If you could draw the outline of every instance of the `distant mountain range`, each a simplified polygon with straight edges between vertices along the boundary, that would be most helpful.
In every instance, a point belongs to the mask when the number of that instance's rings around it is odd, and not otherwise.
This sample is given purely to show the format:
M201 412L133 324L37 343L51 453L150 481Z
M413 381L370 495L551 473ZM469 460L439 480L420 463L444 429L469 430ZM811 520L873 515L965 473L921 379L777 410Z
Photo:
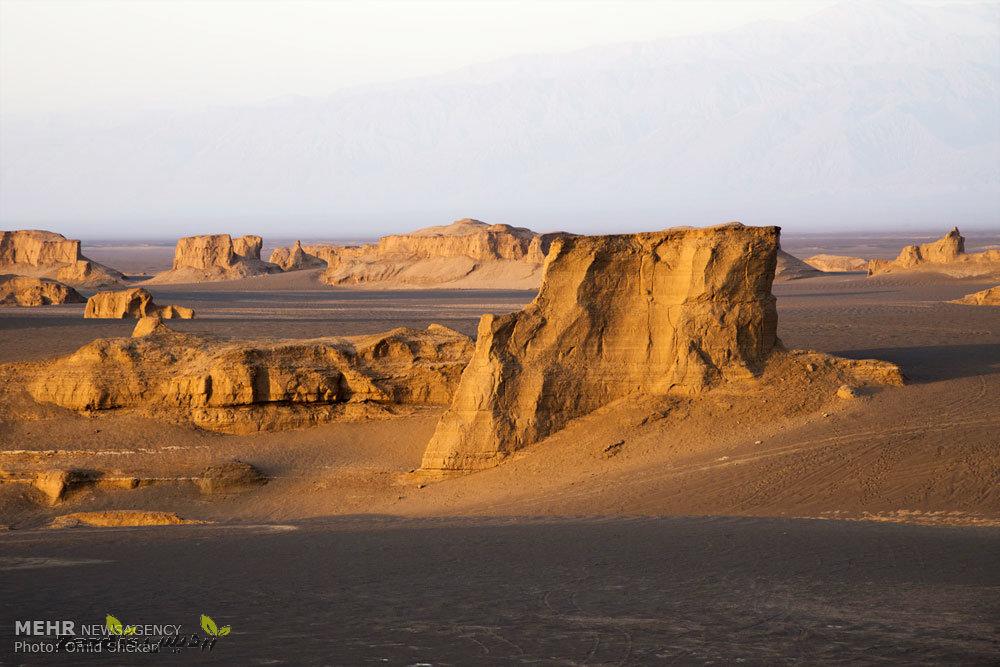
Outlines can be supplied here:
M794 231L840 226L961 225L965 227L1000 225L1000 5L961 4L933 7L890 2L847 2L795 23L757 23L731 32L588 49L570 54L519 57L442 76L348 90L321 99L287 98L256 106L148 114L128 120L0 117L0 227L46 225L75 235L94 230L94 221L135 235L219 231L338 236L409 229L467 216L543 230L625 231L738 219L750 224L778 223Z

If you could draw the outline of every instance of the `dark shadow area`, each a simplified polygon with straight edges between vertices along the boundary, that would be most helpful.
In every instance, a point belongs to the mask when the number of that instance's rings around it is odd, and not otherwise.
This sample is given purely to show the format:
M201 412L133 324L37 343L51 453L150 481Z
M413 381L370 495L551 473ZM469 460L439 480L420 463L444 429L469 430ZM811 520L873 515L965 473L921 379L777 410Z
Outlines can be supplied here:
M233 630L209 651L189 647L177 653L210 664L557 664L588 664L837 662L984 663L997 659L994 622L1000 612L996 589L1000 584L1000 530L937 528L870 523L746 518L443 519L403 520L386 517L343 517L282 526L224 525L10 532L1 536L0 579L6 605L0 628L0 651L19 664L120 664L113 656L12 655L14 619L73 619L79 624L102 624L109 612L127 624L180 624L182 634L204 636L199 620L204 613Z

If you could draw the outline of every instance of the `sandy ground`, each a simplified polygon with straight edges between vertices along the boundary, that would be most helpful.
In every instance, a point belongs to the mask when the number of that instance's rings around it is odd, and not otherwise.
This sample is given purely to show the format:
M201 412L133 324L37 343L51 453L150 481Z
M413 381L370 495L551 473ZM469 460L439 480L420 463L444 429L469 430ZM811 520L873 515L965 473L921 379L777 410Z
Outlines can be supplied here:
M0 535L0 589L17 601L12 618L70 617L96 622L113 607L129 618L194 625L201 610L234 623L234 635L210 657L222 663L433 663L630 664L652 662L826 662L987 663L1000 659L995 624L1000 575L1000 309L948 304L950 300L990 285L925 275L867 278L858 274L835 274L777 285L780 336L787 346L900 363L911 384L848 401L776 384L754 394L619 405L582 420L493 470L441 480L414 473L441 409L425 408L395 419L249 436L223 436L125 414L85 418L53 408L40 411L5 376L0 421L0 469L16 476L47 467L69 466L142 477L151 483L136 490L80 489L51 509L25 484L0 484L0 522L16 528ZM352 334L439 322L471 334L481 313L513 311L532 298L531 292L422 291L379 292L323 288L312 271L208 285L153 287L156 301L195 307L199 319L170 323L177 329L251 338ZM0 362L26 362L72 351L97 336L129 335L133 322L82 320L82 305L0 310ZM137 529L43 529L49 518L69 512L129 508L166 510L214 524ZM259 490L225 496L200 496L189 478L210 464L235 458L254 463L272 479Z

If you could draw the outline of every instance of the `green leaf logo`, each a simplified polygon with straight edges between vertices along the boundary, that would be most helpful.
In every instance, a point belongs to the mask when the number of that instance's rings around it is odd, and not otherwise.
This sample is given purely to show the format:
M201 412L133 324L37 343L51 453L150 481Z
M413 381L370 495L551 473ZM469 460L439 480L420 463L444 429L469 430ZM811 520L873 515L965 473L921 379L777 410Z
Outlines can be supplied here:
M132 635L136 634L137 628L137 626L133 625L129 625L131 626L127 626L124 630L124 634L127 635Z
M110 634L118 635L122 635L124 632L123 626L120 620L109 614L106 617L106 627L109 631Z
M219 629L219 633L218 636L225 636L229 635L231 630L231 626L230 625L226 625Z
M202 614L200 618L202 629L208 634L212 636L219 636L219 631L216 624L212 618L204 614Z

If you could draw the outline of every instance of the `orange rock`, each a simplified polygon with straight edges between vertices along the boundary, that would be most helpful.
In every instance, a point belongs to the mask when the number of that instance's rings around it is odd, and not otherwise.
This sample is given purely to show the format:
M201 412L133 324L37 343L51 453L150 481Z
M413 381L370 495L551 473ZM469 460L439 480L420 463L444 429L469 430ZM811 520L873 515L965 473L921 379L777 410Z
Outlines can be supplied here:
M25 307L32 307L52 304L75 303L82 303L86 300L74 289L57 281L41 278L11 275L0 275L0 305L15 305Z
M118 284L125 278L120 272L92 261L82 255L80 249L80 241L67 239L60 234L39 230L0 231L0 273L41 278L53 278L68 285L93 287Z
M872 259L868 264L868 276L913 271L924 271L940 273L954 277L975 277L1000 276L1000 250L992 249L977 253L966 253L964 239L956 226L950 232L940 239L931 243L905 246L895 260Z
M134 288L128 290L99 292L88 299L84 314L84 318L104 318L109 319L142 318L154 316L165 319L177 318L184 319L190 319L194 317L194 310L187 308L173 305L159 306L153 303L151 294L143 288Z

